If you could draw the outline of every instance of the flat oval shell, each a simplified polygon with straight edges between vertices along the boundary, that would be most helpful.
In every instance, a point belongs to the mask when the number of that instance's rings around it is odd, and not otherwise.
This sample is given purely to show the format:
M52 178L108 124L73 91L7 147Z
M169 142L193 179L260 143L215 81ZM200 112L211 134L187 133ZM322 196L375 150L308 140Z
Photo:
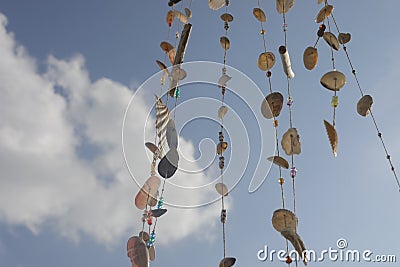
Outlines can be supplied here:
M133 236L128 240L127 245L127 254L129 258L130 258L132 263L132 267L148 267L149 265L149 253L146 245L142 239L137 236Z
M261 112L264 117L268 119L274 118L273 117L273 115L268 103L266 99L267 98L264 98L261 105Z
M174 120L172 119L170 119L167 125L166 134L167 141L169 148L172 148L177 149L178 145L178 135L175 126Z
M357 111L360 115L365 117L369 115L370 114L370 110L372 106L373 102L373 100L371 96L369 95L365 95L358 101L357 106Z
M139 233L139 237L146 243L149 241L150 237L148 233L144 231L142 231Z
M151 212L152 216L157 218L162 216L163 215L167 212L167 209L155 209L151 210Z
M287 13L291 8L294 4L294 0L276 0L276 8L278 13L280 14Z
M283 168L287 169L289 168L289 164L287 160L279 156L270 156L272 157L268 157L267 159L277 165Z
M331 71L323 75L320 80L321 85L325 87L327 89L334 91L338 91L345 85L346 81L346 76L342 73L338 71L334 70L336 71Z
M262 71L266 71L270 69L275 65L276 61L275 55L271 52L264 52L259 55L258 62L258 66Z
M174 11L175 17L179 19L181 22L185 24L188 23L188 17L179 11L175 10Z
M278 117L279 116L283 106L283 100L284 102L283 95L278 92L274 92L267 95L266 100L268 103L273 116L276 117Z
M167 70L167 66L162 62L158 60L156 60L157 65L158 65L161 70Z
M160 159L161 152L160 154L160 151L156 145L150 142L146 142L145 145L153 154L157 154Z
M175 173L178 167L179 156L177 150L175 149L170 149L166 155L161 159L158 165L158 172L163 178L167 179L173 176Z
M223 74L219 79L218 81L218 85L219 87L226 86L226 83L231 80L232 77L228 76L227 74Z
M316 19L315 20L316 23L319 23L326 19L331 13L333 9L333 6L331 5L326 5L321 9L317 15Z
M226 257L220 261L219 267L230 267L234 265L236 261L236 258L232 257Z
M300 154L301 152L301 148L300 137L298 133L296 128L289 128L287 132L283 135L281 142L282 147L286 154L286 155L290 156L296 154Z
M164 41L160 43L160 46L162 50L166 53L170 52L170 51L175 48L168 42Z
M303 56L303 60L305 68L309 70L310 70L314 69L318 62L318 51L316 48L312 47L307 47L304 52Z
M339 33L338 38L338 40L340 44L344 44L348 43L351 39L351 34L349 33Z
M226 142L220 142L217 146L217 154L220 155L227 149L228 145L228 143Z
M185 8L184 10L186 15L188 18L192 18L192 12L189 8Z
M151 207L152 207L156 206L158 202L157 199L159 193L158 189L157 191L154 195L150 196L149 197L147 201L147 205Z
M160 178L156 176L150 176L146 181L142 187L139 191L135 198L135 205L138 209L143 210L146 206L149 197L157 198L157 192L161 182Z
M259 8L254 8L253 10L253 14L254 16L258 21L263 23L266 22L266 16L263 10Z
M226 36L222 36L220 39L220 43L223 49L225 50L229 50L230 48L230 41Z
M177 81L179 81L184 79L188 76L187 75L186 71L178 66L174 66L172 69L171 74L172 78Z
M338 138L338 137L337 133L335 129L330 123L325 120L324 119L324 123L327 133L331 146L333 153L335 157L337 156Z
M225 7L225 0L209 0L208 3L209 7L213 10L217 10L223 7L224 5Z
M220 18L225 22L232 22L233 20L234 19L232 15L228 13L225 13L221 15Z
M221 106L218 111L218 116L221 121L227 113L228 111L228 107L226 106Z
M172 65L173 65L175 60L176 54L176 49L174 48L167 53L168 55L169 60Z
M326 32L323 34L323 38L327 43L330 46L335 50L337 51L341 48L340 47L339 43L335 35L330 32Z
M298 224L298 220L295 214L289 210L285 209L279 209L274 211L272 219L272 224L275 229L279 232L281 232L285 229L291 229L295 232Z
M222 183L218 183L216 184L215 185L216 190L221 196L224 195L222 196L227 196L228 194L228 189L226 185Z
M156 255L155 246L153 245L149 247L148 246L149 259L150 261L154 261L156 257Z

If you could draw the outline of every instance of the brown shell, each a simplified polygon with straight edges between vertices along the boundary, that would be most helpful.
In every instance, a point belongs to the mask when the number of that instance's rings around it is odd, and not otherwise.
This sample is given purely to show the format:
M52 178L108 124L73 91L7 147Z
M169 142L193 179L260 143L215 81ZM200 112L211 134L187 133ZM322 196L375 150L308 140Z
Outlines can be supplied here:
M224 22L231 22L235 19L234 18L231 14L227 13L222 14L220 17Z
M334 91L338 91L345 85L346 81L346 76L342 73L338 71L334 70L336 71L331 71L323 75L320 80L321 85L325 87L326 89Z
M147 243L149 241L150 237L148 233L144 231L141 231L139 234L139 236L142 240L143 238L143 241Z
M331 146L333 153L335 157L337 156L338 140L338 136L336 131L334 127L328 122L325 120L324 119L324 123L327 133Z
M220 261L219 267L230 267L234 265L236 261L236 258L232 257L226 257Z
M305 68L309 70L310 70L314 69L318 62L318 51L316 48L312 47L307 47L304 52L303 56L303 60Z
M326 19L331 13L333 9L333 6L331 5L326 5L321 9L317 15L316 19L315 20L316 23L319 23Z
M166 53L168 53L173 49L174 49L173 45L168 42L164 41L160 43L160 46L162 50Z
M147 249L146 245L142 239L137 236L133 236L128 240L127 245L127 254L129 258L130 258L132 263L132 267L148 267L149 263L149 253Z
M149 247L148 246L149 259L150 261L154 261L156 257L156 255L155 246L153 245Z
M339 33L338 38L338 40L340 44L344 44L348 43L351 39L351 34L349 33Z
M217 154L220 155L227 149L228 145L228 143L226 142L220 142L217 146Z
M271 52L264 52L260 54L258 60L258 66L262 71L266 71L270 69L275 65L276 61L275 55Z
M225 50L229 50L230 48L230 40L227 38L229 37L223 36L220 39L220 43L223 49Z
M265 23L266 21L266 16L264 12L261 8L254 8L253 10L253 14L256 19L260 22Z
M287 13L291 8L294 4L295 1L293 0L276 0L276 8L278 13L280 14Z
M159 187L161 183L161 181L159 177L155 176L150 176L146 181L138 193L135 198L135 205L138 209L143 210L146 206L148 199L149 196L155 198Z
M279 156L271 156L266 159L281 167L287 169L289 168L289 164L287 160Z
M161 158L161 154L160 151L156 145L150 142L146 142L145 145L153 154L157 154L159 158Z
M335 50L337 51L341 48L340 47L338 40L334 34L330 32L326 32L323 34L323 38L327 43L330 46Z
M275 229L279 232L282 232L285 228L291 229L295 232L298 224L298 219L294 213L289 210L285 209L279 209L274 211L272 219L272 224Z
M365 95L358 101L357 106L357 111L360 115L365 117L369 115L370 114L370 110L372 106L373 102L373 100L371 96L369 95Z

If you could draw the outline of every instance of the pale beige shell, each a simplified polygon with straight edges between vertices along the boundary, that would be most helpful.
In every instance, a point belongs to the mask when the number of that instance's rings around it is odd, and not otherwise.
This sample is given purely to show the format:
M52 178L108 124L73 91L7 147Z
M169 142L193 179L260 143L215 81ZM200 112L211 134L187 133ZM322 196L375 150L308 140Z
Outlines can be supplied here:
M267 159L277 165L283 168L287 169L289 168L289 164L287 160L279 156L270 156L272 157L268 157Z
M220 43L223 49L225 50L229 50L230 48L230 40L227 38L229 37L223 36L220 39Z
M213 10L217 10L221 8L225 5L225 0L209 0L208 3L209 7Z
M263 23L266 22L266 16L264 12L261 8L254 8L253 10L253 14L254 16L258 21Z
M316 19L315 20L316 23L319 23L326 19L331 13L333 9L333 6L331 5L326 5L321 9L317 15Z
M289 210L285 209L279 209L274 211L272 219L272 224L275 229L279 232L281 232L286 228L292 229L295 232L298 224L298 220L295 214Z
M283 135L281 142L282 147L286 154L286 155L290 156L296 154L300 154L301 152L301 148L300 137L298 133L296 128L289 128L287 132Z
M221 183L216 183L218 184L215 184L216 191L222 196L223 194L223 196L227 196L228 194L228 188L225 184Z
M258 60L258 66L260 70L265 71L269 70L270 69L275 65L276 61L275 55L271 52L264 52L260 54Z
M312 47L307 47L304 52L303 57L303 59L304 65L307 70L311 70L314 69L318 62L318 51L316 48Z
M223 120L222 119L224 118L228 111L228 107L223 105L223 106L220 107L218 111L218 115L219 119Z
M365 95L358 101L357 106L357 111L360 115L365 117L369 115L370 114L370 110L372 106L373 102L373 100L371 96L369 95Z
M326 130L330 143L333 153L335 157L337 156L338 140L338 136L336 131L334 127L328 122L325 120L324 119L324 123Z
M129 258L130 258L132 263L132 267L147 267L149 264L149 253L147 249L146 245L142 239L136 236L133 236L128 240L127 245L127 254Z
M224 87L222 86L226 87L226 83L231 80L232 77L228 76L230 75L224 74L219 78L218 82L218 86L220 87Z
M189 8L185 8L184 10L186 15L188 18L192 18L192 12Z
M293 0L276 0L276 8L278 13L281 14L286 13L291 9L294 4L295 1Z
M181 22L185 24L188 23L188 17L179 11L175 10L174 11L175 17L179 19Z
M340 44L344 44L348 43L351 39L351 34L349 33L339 33L338 38L338 40Z
M346 81L346 76L342 73L338 71L334 70L336 71L331 71L323 75L320 80L321 85L325 87L327 89L334 91L338 91L345 85Z
M234 18L231 14L227 13L222 14L220 17L224 22L231 22L235 19Z
M142 187L139 191L135 198L135 205L139 210L143 210L146 206L149 195L150 196L155 198L157 195L158 189L161 183L161 181L159 177L155 176L150 176L146 181Z
M148 248L149 256L149 260L152 261L154 261L156 257L156 253L154 245L153 245L149 247Z
M326 32L323 34L323 38L327 43L330 46L335 50L337 51L341 48L340 47L338 40L334 34L330 32Z

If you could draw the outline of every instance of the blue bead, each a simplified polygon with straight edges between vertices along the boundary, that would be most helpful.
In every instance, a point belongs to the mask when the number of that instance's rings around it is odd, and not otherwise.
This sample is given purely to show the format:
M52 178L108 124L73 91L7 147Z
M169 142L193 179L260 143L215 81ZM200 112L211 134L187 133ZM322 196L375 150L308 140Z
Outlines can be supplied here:
M293 179L296 175L297 173L297 168L296 167L292 167L290 171L290 174Z
M175 93L175 97L178 98L180 97L180 89L178 88L176 88Z

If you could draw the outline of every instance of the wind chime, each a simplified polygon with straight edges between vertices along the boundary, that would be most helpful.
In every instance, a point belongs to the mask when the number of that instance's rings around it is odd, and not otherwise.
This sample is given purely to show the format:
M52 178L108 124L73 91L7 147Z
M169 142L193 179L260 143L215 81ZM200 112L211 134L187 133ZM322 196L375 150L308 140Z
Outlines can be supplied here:
M226 230L227 210L225 207L225 199L228 195L228 189L224 182L224 174L225 160L224 153L228 146L228 144L224 138L225 129L224 128L224 117L229 109L224 105L225 95L227 87L227 82L232 78L227 73L226 67L227 57L227 52L230 48L230 41L228 37L229 25L233 20L233 16L228 13L229 0L209 0L209 7L213 10L218 10L225 6L225 12L220 17L224 24L225 33L224 36L220 37L220 44L224 51L222 74L218 81L218 86L221 90L221 105L218 111L218 116L220 120L220 130L218 134L219 143L218 141L216 152L218 156L221 182L216 184L215 187L217 191L221 196L221 209L220 220L222 224L223 257L219 264L220 267L230 267L234 265L236 261L236 258L226 256Z
M272 222L273 227L286 239L286 249L287 253L286 262L289 266L293 260L289 254L289 249L288 242L289 240L303 260L304 264L307 264L307 256L304 254L305 246L297 231L298 220L296 216L296 207L295 178L297 174L297 169L295 166L294 155L301 153L301 147L299 135L296 128L293 127L293 123L292 108L294 101L291 95L290 81L295 76L291 66L287 43L287 34L286 13L290 10L295 1L285 0L277 0L276 3L277 12L283 16L284 45L280 46L278 50L280 55L284 71L287 81L287 104L289 112L289 129L284 133L281 141L281 145L286 155L291 157L291 165L286 159L282 157L280 152L278 128L279 124L277 118L280 114L283 106L284 98L280 92L273 92L271 78L272 74L271 69L275 65L276 59L274 53L267 51L266 33L264 25L267 20L264 10L262 10L260 0L258 0L258 6L253 9L253 16L260 22L261 28L260 33L262 37L264 50L258 57L258 65L259 69L266 72L269 88L269 94L266 96L261 105L261 111L263 116L268 119L273 119L273 125L275 129L275 147L277 154L268 158L268 160L274 163L279 169L279 177L278 181L280 185L282 200L282 207L273 213ZM290 175L292 179L293 201L293 212L285 207L284 186L285 180L283 177L282 169L289 169L290 166ZM297 256L296 258L296 267L297 265Z
M174 122L176 114L176 107L178 98L180 95L179 82L186 77L186 72L181 68L192 25L188 23L192 15L190 8L191 2L188 8L184 8L184 13L175 9L175 4L180 1L171 1L167 4L172 8L167 12L166 21L168 25L168 39L169 41L173 23L175 19L179 20L184 25L181 36L178 30L175 36L175 47L179 39L179 44L177 49L167 41L161 42L160 46L165 54L164 62L156 61L163 73L161 80L160 93L162 96L167 78L169 82L165 105L162 101L160 97L156 96L155 108L156 114L155 130L156 130L154 143L146 141L145 146L152 152L153 156L151 166L150 176L146 181L135 197L135 205L138 209L143 211L142 220L142 230L138 236L134 236L129 239L127 243L127 254L132 263L132 267L149 267L149 261L155 261L155 250L156 230L158 219L168 211L163 207L164 203L164 195L166 180L174 175L178 168L179 157L178 150L178 136ZM167 106L169 98L174 98L174 112L172 117ZM156 174L156 168L158 159L159 161L157 169L159 175L163 178L161 192L158 191L161 185L161 180ZM166 65L167 57L172 67L168 68ZM164 153L166 143L169 147L168 153ZM179 31L182 25L179 24Z
M331 57L333 70L323 75L320 81L321 85L334 93L331 103L333 109L333 120L331 124L325 120L324 121L325 126L332 149L335 157L337 156L338 140L338 135L336 131L336 109L339 103L337 93L346 83L346 76L335 69L335 65L334 50L339 51L341 46L342 46L359 90L362 98L358 101L356 108L358 114L364 117L371 115L372 120L377 132L393 174L400 192L400 183L386 145L385 144L381 132L378 127L377 121L373 115L372 110L373 98L369 95L365 95L360 84L356 71L348 53L346 44L351 40L351 34L341 32L335 19L333 13L333 6L329 4L327 0L318 0L318 4L324 3L315 20L316 23L321 23L317 32L317 41L313 47L307 47L304 52L303 59L306 69L310 70L314 69L318 61L318 51L316 47L321 36L331 48ZM337 36L332 32L333 24L337 32ZM328 32L326 32L325 20L327 22L328 28Z

